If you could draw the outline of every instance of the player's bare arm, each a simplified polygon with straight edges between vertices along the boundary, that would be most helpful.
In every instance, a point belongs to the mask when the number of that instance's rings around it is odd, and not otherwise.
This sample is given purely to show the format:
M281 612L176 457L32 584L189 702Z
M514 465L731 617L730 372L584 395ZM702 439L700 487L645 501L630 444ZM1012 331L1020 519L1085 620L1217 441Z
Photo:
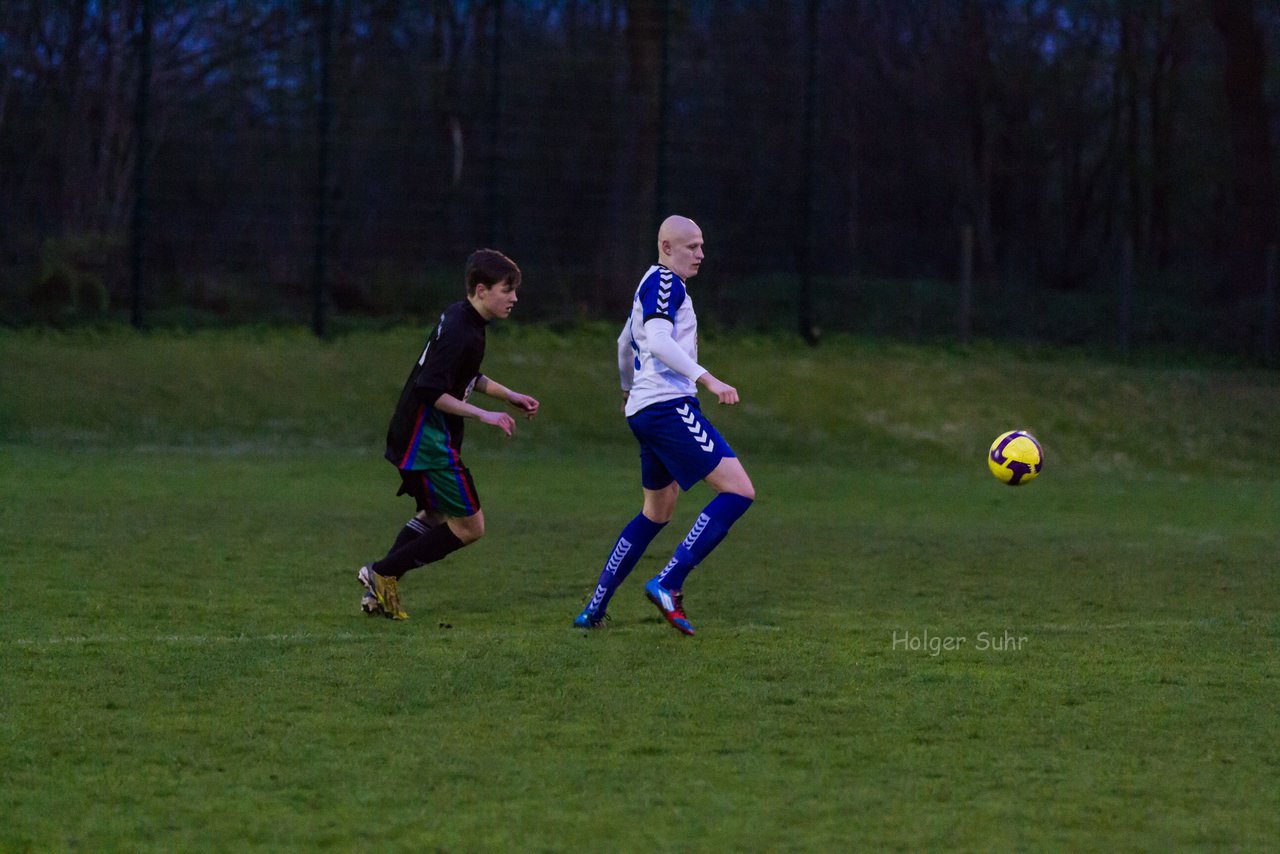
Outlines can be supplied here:
M514 428L515 422L511 415L504 412L495 412L483 409L461 400L447 393L439 395L435 402L435 408L447 413L467 418L474 418L488 425L497 427L503 431L505 435L511 436Z
M540 405L539 401L528 395L516 392L487 376L481 375L476 382L475 390L493 398L507 402L516 408L521 410L527 419L532 419L538 412Z
M740 399L737 389L718 379L709 372L705 372L697 378L697 382L717 397L719 404L733 405L738 403Z

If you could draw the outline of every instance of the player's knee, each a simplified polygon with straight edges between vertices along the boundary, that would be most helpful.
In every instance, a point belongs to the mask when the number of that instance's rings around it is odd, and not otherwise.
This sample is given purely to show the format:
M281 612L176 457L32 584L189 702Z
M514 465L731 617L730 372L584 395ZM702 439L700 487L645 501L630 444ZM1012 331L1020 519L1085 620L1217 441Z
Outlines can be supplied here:
M645 490L642 514L651 521L658 524L665 524L671 520L676 506L679 493L677 484L673 482L669 487L659 490Z
M646 507L642 512L645 517L655 524L664 524L669 523L673 515L673 509L669 508L661 509L654 509Z
M453 533L464 546L473 543L485 535L485 526L483 516L477 515L460 519L450 519L449 526Z
M739 496L744 499L749 503L754 501L755 497L755 490L750 478L746 476L744 471L742 477L736 479L731 483L727 485L723 492Z

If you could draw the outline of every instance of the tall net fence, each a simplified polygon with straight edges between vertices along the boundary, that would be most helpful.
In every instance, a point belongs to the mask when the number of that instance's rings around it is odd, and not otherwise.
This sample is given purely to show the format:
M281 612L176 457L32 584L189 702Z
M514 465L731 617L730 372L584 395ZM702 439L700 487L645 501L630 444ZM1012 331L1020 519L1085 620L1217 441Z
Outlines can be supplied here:
M656 225L667 212L688 214L704 228L708 257L695 290L712 323L738 329L847 330L919 337L1008 336L1074 343L1205 347L1275 358L1276 110L1280 10L1243 3L1225 21L1198 3L646 0L582 2L312 0L308 2L8 2L0 13L0 307L9 323L125 316L143 324L276 320L332 329L351 319L422 317L458 295L463 258L480 245L503 249L526 271L520 316L554 323L618 317L655 249ZM1239 45L1262 44L1261 64Z

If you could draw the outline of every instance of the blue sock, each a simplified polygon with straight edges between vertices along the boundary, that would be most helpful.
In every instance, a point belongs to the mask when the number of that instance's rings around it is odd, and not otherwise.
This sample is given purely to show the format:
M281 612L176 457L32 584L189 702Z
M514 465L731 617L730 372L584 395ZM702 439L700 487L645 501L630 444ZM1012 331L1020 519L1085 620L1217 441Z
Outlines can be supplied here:
M684 541L677 547L670 561L657 578L660 585L668 590L675 591L681 590L690 571L710 554L713 549L722 541L732 525L741 517L752 504L752 499L732 493L720 493L703 510Z
M588 608L596 615L603 614L612 595L629 574L655 536L666 524L651 521L641 513L630 521L619 536L599 577L598 584Z

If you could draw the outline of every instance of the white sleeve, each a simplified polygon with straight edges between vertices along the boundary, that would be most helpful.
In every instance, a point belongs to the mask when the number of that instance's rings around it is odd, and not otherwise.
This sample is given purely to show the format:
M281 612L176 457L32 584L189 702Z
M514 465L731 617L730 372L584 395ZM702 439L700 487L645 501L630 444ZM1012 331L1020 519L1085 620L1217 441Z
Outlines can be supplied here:
M695 382L707 370L696 362L679 346L671 336L673 325L671 321L657 317L646 320L644 327L650 351L669 368Z
M624 326L617 342L618 365L621 389L629 392L632 387L634 378L634 355L632 347L632 337L630 333L630 319Z

